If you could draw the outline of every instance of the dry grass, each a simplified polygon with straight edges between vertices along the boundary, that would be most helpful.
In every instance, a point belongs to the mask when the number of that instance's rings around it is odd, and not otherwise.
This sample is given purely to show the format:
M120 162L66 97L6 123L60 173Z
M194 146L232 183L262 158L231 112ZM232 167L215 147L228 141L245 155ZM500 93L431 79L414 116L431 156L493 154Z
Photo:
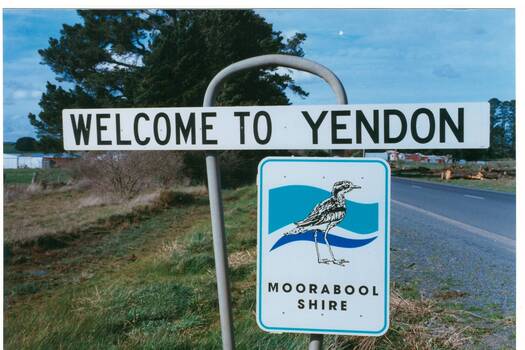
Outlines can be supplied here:
M423 350L440 349L463 349L472 343L472 330L469 326L465 326L460 320L459 311L452 309L447 309L440 306L437 301L429 299L413 300L404 298L394 289L391 293L391 325L388 333L380 337L345 337L343 341L336 338L330 349L340 349L371 350L379 348L384 349L419 349ZM450 318L459 322L449 322Z
M110 194L97 193L86 190L82 184L73 184L55 189L43 189L37 185L25 186L11 185L6 188L4 198L4 241L7 243L27 241L45 235L68 233L72 233L93 223L100 222L116 215L127 215L137 208L157 206L161 190L157 190L140 194L128 200L124 200ZM207 189L202 186L177 188L177 191L189 194L201 194Z
M181 192L191 194L197 196L206 196L208 195L208 191L206 186L202 185L197 185L199 186L184 186L178 187L175 189L179 192Z
M159 248L158 249L157 254L155 254L155 262L157 263L169 261L169 260L173 255L174 253L183 251L183 249L181 245L178 241L179 240L168 240L170 241L165 241L161 243Z
M22 197L16 200L8 202L4 207L4 239L6 243L29 240L48 234L67 232L71 232L78 228L101 219L107 218L115 214L120 214L130 209L121 207L118 203L109 204L107 199L84 192L70 191L45 191L26 197Z
M116 203L115 199L110 196L106 195L98 194L88 194L88 195L81 198L77 201L77 205L78 209L80 209L99 206L103 206L107 205L114 204Z
M139 206L146 206L151 205L157 201L160 195L161 191L159 190L160 191L155 191L153 192L140 194L130 200L125 202L124 204L130 209L132 209Z
M248 250L238 251L234 252L228 256L228 263L231 268L235 268L241 266L247 265L251 263L255 263L256 261L256 249L250 249Z

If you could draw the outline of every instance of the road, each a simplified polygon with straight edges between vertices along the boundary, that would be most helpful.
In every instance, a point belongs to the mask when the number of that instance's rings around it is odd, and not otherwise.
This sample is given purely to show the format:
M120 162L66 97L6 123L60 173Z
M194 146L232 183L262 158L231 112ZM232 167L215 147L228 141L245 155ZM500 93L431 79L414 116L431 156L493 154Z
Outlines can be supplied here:
M490 307L491 311L505 315L514 314L515 300L515 195L511 194L444 185L406 179L392 178L391 237L391 279L414 283L425 296L437 295L441 292L452 290L465 293L459 302L473 309Z

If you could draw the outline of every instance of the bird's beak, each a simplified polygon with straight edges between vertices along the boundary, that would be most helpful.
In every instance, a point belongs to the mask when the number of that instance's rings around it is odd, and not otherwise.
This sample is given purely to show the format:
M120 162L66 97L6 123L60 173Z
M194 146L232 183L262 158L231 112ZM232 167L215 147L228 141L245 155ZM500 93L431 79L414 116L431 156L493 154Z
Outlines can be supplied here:
M352 186L352 189L361 189L361 186L357 186L356 185Z

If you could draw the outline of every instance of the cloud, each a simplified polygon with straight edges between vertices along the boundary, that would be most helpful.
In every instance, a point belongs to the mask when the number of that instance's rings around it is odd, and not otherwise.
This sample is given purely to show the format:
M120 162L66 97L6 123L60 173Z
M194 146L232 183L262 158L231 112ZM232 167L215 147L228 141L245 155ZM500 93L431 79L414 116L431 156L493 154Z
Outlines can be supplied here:
M311 81L316 79L316 76L310 73L282 67L278 67L275 72L282 75L286 74L290 75L295 81L297 83L302 83Z
M4 140L11 141L16 141L19 137L26 136L35 136L35 129L30 125L27 115L31 112L37 114L40 110L38 103L42 93L45 89L46 81L50 81L54 82L53 75L50 69L46 66L39 64L39 56L35 53L28 55L20 55L16 57L11 57L4 60L4 80L3 84L4 98L4 108L3 112L4 120Z
M304 32L298 29L290 29L288 30L284 30L281 34L285 40L288 39L290 39L295 36L295 34Z
M22 75L18 77L15 77L7 73L4 82L4 106L9 106L18 105L27 108L28 105L36 105L43 92L45 85L39 79L33 80Z
M452 79L458 78L460 77L460 73L449 64L444 64L434 68L433 73L435 76L440 77Z
M18 90L10 91L10 96L8 96L8 100L10 97L14 99L29 99L27 98L33 99L38 98L41 96L42 92L38 90L37 90L36 90L16 89Z
M11 115L8 121L4 120L4 141L16 141L18 138L26 136L35 137L35 130L30 124L27 116L20 115Z
M126 70L131 69L127 65L138 67L144 67L143 58L141 55L135 54L129 53L131 54L122 55L116 54L112 54L112 58L116 63L106 63L108 62L101 63L96 66L96 69L102 71L112 71L116 69L124 69ZM123 66L117 63L123 63Z

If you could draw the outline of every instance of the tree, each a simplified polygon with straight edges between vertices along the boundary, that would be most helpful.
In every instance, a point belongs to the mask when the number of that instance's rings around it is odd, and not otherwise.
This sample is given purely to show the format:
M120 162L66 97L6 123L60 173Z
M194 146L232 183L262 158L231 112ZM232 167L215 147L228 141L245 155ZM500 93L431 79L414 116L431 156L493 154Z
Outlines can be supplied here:
M22 152L33 152L37 150L38 146L37 142L34 138L30 137L22 137L17 140L15 145L15 149Z
M419 152L429 154L434 154L443 155L450 154L456 159L463 159L471 161L504 158L515 158L516 143L515 128L515 100L505 101L501 101L497 98L493 98L488 101L490 106L490 145L488 149L456 149L452 150L448 149L416 150L406 150L406 152Z
M505 101L501 101L493 97L489 102L490 104L490 112L491 116L490 120L491 126L491 132L489 154L488 154L490 158L494 158L515 157L515 100Z
M307 36L299 33L287 40L259 15L249 10L155 10L86 10L78 12L84 23L72 25L63 25L59 38L49 38L49 48L38 50L44 62L56 73L58 81L73 84L73 88L66 90L49 82L40 101L41 112L37 115L29 114L30 123L36 127L39 140L50 147L62 148L61 109L68 108L153 106L201 106L207 84L220 69L236 61L256 55L278 53L303 56L301 45ZM288 88L303 97L307 95L294 81L291 76L270 68L246 72L229 81L224 87L218 99L221 105L276 104L289 104L285 92Z
M46 92L42 94L39 104L42 110L37 116L32 113L28 115L30 122L37 130L37 135L39 139L40 148L44 151L62 151L62 109L67 108L87 108L96 106L96 100L78 86L67 91L60 87L48 82L46 86Z
M300 46L307 36L298 34L284 42L280 32L274 32L272 26L252 11L166 11L166 17L157 18L159 35L155 36L151 46L151 54L144 56L144 83L139 86L138 103L154 106L166 105L175 106L201 106L206 87L216 73L228 65L245 58L272 53L282 53L300 56L305 55ZM224 85L218 98L219 105L236 105L265 104L269 105L290 104L283 90L288 88L302 96L307 95L292 79L289 74L278 74L274 68L254 70L239 75Z

